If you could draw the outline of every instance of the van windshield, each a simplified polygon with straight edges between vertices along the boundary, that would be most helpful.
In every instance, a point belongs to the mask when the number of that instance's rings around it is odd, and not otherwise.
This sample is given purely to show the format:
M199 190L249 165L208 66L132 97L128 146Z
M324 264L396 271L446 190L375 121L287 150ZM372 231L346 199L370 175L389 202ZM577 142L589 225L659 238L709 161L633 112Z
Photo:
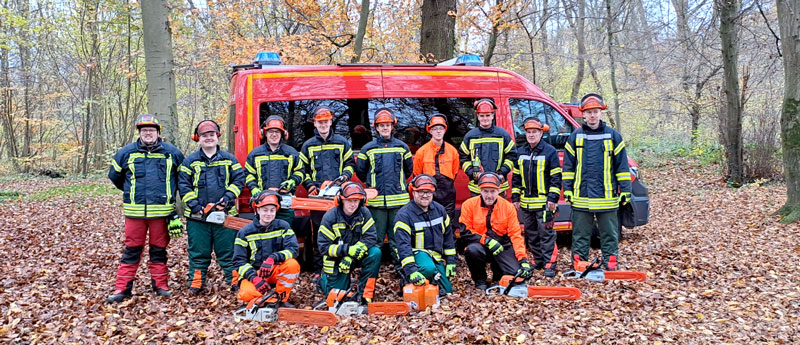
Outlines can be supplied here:
M514 127L516 144L522 144L527 142L525 137L524 124L524 120L530 117L534 117L540 120L543 124L547 124L550 128L548 132L543 134L542 140L544 140L558 149L563 149L567 140L574 128L570 122L553 107L545 103L536 100L526 99L515 99L511 98L509 101Z
M352 142L353 150L357 150L377 136L372 127L375 111L381 108L389 108L395 115L398 121L394 136L409 146L412 153L430 139L425 127L427 119L432 115L438 113L446 115L448 119L448 127L444 140L459 147L464 136L474 125L475 120L473 106L474 98L382 98L380 99L340 99L264 102L259 105L260 123L264 122L269 115L278 115L283 117L290 135L287 142L299 151L304 141L314 136L314 127L311 121L311 112L318 106L328 106L335 113L333 123L334 132L343 136Z

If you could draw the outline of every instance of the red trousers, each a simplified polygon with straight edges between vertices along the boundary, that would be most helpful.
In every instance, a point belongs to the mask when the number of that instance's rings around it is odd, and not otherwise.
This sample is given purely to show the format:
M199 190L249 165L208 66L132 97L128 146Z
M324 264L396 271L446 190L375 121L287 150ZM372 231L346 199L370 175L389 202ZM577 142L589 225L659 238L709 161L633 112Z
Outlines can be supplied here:
M156 288L168 290L167 248L169 241L166 218L156 218L146 219L125 217L125 245L116 278L115 289L116 293L131 289L136 275L149 229L149 261L148 266L152 281L152 285Z

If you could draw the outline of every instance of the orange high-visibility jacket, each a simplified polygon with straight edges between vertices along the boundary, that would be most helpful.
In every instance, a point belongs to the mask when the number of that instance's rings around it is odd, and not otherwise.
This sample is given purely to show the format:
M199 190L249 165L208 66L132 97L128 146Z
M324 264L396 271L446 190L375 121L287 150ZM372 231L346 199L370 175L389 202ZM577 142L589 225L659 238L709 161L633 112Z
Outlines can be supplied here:
M433 176L437 174L435 166L436 164L436 157L442 146L436 146L431 139L418 149L414 155L413 170L413 175L426 174ZM460 167L458 150L452 145L443 141L444 148L444 152L438 156L439 172L443 175L454 180Z
M459 222L464 224L466 231L462 232L461 238L465 239L469 242L478 242L483 245L488 237L493 238L501 243L507 250L510 244L513 248L517 261L527 257L521 230L516 210L512 203L499 196L493 208L490 217L491 230L498 236L487 235L487 228L486 224L489 208L484 204L480 195L470 198L462 203L461 212Z

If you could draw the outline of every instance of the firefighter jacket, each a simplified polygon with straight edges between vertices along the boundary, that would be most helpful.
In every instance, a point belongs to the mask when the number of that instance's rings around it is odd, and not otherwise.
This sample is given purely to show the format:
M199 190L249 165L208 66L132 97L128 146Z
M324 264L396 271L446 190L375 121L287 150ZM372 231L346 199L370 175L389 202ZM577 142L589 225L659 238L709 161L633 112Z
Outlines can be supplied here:
M486 244L487 237L497 240L507 251L512 247L518 261L527 257L525 246L516 210L512 203L499 196L493 206L487 208L480 195L466 200L462 204L459 222L464 225L460 236L468 243L478 242L482 245Z
M514 167L512 181L512 202L520 202L521 209L532 210L542 210L547 202L558 202L561 190L561 168L559 159L556 149L548 143L540 140L534 148L527 144L518 148L518 156Z
M454 236L451 221L444 207L435 201L431 203L427 211L423 211L415 202L411 201L400 209L395 216L395 224L393 228L397 250L404 272L407 277L418 270L414 257L415 252L423 251L431 255L437 262L455 265L457 261Z
M253 221L238 231L234 244L233 266L237 271L239 276L251 281L256 275L263 262L273 253L277 253L276 263L280 263L289 259L295 258L298 254L299 246L294 232L287 221L275 218L267 227L260 224L257 213Z
M435 200L451 200L455 203L456 194L454 182L456 176L460 168L459 155L457 149L452 145L446 142L441 146L436 146L432 139L419 148L414 155L413 172L413 177L422 174L427 174L433 176L437 182L437 187L434 196Z
M253 149L247 156L245 167L247 171L246 183L252 195L269 188L279 188L282 182L291 179L295 181L295 185L300 185L304 178L303 164L299 154L295 149L285 143L281 143L276 150L272 151L269 144L265 143Z
M460 147L459 157L462 168L465 172L470 180L468 187L472 193L478 193L481 191L473 179L474 173L484 171L496 172L504 178L512 171L514 162L517 157L516 147L511 137L503 128L494 125L487 129L479 127L471 129L464 137ZM508 181L504 181L501 187L501 191L508 190Z
M355 164L353 159L353 155L350 143L342 136L331 132L326 139L322 138L315 129L315 136L309 139L303 144L300 154L300 159L304 167L304 187L307 189L312 185L320 186L322 182L335 179L340 175L344 174L351 178L354 173Z
M241 165L233 154L218 149L216 153L210 158L200 149L186 157L180 167L178 185L183 201L186 205L184 215L188 217L193 211L197 212L198 208L202 209L206 204L218 202L224 195L233 202L239 195L244 185L244 174ZM232 207L230 212L231 216L236 214L236 208Z
M117 188L123 191L123 209L125 217L138 218L152 218L167 217L173 212L177 188L178 169L184 158L183 154L174 146L164 142L159 137L157 141L152 147L146 147L138 140L123 147L113 156L108 176Z
M621 135L612 128L607 126L601 121L597 129L593 130L586 124L571 134L566 143L562 176L565 196L571 193L572 208L585 211L604 211L617 209L619 202L619 192L631 192L631 179L625 145Z
M318 240L319 252L323 254L323 272L329 274L334 274L334 269L341 259L348 255L349 246L361 242L369 248L375 246L377 242L377 236L374 221L369 210L365 207L361 207L351 216L346 216L341 206L337 206L325 213L320 224L318 234Z
M571 134L565 146L563 180L564 178L564 195L572 195L572 208L584 211L602 211L615 210L619 205L619 192L631 192L631 175L628 165L628 156L625 150L625 143L619 133L600 120L600 125L595 131L585 124Z
M406 182L413 170L413 162L411 152L406 144L395 138L386 139L379 137L366 144L361 148L356 165L356 173L359 179L369 187L377 189L378 193L377 197L367 202L367 206L383 208L398 208L410 202Z

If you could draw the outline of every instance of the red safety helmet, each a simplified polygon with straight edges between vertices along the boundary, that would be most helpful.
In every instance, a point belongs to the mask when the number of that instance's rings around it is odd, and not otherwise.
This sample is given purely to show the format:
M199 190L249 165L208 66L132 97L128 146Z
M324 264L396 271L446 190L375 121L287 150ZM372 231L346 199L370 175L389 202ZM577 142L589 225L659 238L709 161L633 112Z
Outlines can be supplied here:
M378 123L391 123L394 127L397 123L397 119L391 111L387 108L381 108L376 111L373 123L373 127L376 128Z
M604 102L603 98L599 94L593 93L587 93L581 100L579 107L579 111L584 111L597 108L598 109L604 110L608 107Z
M198 142L201 135L207 132L216 132L218 138L221 136L221 132L219 124L214 121L215 120L207 119L199 122L195 129L193 134L191 138L193 141Z
M431 129L431 127L439 125L444 126L446 132L447 128L447 118L442 114L433 114L428 120L426 124L426 130L429 134Z
M484 172L479 176L478 183L479 188L490 188L501 189L502 181L499 175L493 172Z
M258 193L251 198L251 207L254 211L261 207L268 205L272 205L276 206L276 211L280 209L281 200L281 196L277 193L273 191L265 190Z
M476 114L479 113L495 113L497 108L493 100L488 98L484 98L476 101L475 101L474 105Z
M161 127L157 118L152 114L142 114L137 118L135 126L139 130L144 127L155 127L160 134Z
M412 191L419 190L428 190L435 191L437 186L436 181L431 175L425 174L420 174L415 177L411 181L411 183L408 188Z
M284 134L284 139L288 141L288 136L289 134L285 127L285 123L281 116L274 115L270 115L264 122L261 129L261 133L262 137L266 138L267 131L270 129L277 129L281 130Z
M319 106L314 110L313 121L323 121L332 120L333 118L333 111L329 108L326 106Z
M524 122L524 128L525 130L532 129L540 130L544 132L545 132L549 131L550 127L546 124L542 124L541 121L536 118L530 117L531 118L527 118Z
M338 193L334 198L334 202L335 206L339 206L343 205L342 200L360 200L359 207L363 206L366 199L366 192L361 184L357 182L350 181L342 185Z

